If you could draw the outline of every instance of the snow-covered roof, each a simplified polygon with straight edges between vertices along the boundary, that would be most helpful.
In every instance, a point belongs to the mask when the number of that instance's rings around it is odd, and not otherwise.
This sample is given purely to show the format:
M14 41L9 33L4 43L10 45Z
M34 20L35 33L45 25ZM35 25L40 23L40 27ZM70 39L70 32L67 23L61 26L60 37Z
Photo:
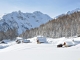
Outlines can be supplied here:
M21 37L16 37L16 39L24 39Z
M38 37L34 37L31 39L29 40L33 43L36 43L38 39L39 41L40 42L45 42L43 43L47 42L46 38L42 36L36 36Z

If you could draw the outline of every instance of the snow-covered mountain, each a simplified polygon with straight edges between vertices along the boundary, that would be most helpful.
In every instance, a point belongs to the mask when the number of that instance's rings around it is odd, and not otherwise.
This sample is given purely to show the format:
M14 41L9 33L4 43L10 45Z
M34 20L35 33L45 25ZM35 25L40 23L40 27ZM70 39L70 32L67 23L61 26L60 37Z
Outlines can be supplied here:
M77 8L71 11L69 11L65 14L71 14L75 12L80 12L80 8Z
M80 8L76 8L76 9L69 11L68 11L65 13L63 13L53 18L56 19L58 19L56 18L61 17L65 15L69 15L75 12L80 12Z
M24 31L28 29L35 28L35 27L39 27L40 25L45 23L52 19L52 18L47 15L42 13L38 11L36 11L32 13L24 13L20 11L16 12L14 12L4 15L2 15L4 16L0 18L0 31L8 31L6 30L16 28L17 29L19 34L20 34Z

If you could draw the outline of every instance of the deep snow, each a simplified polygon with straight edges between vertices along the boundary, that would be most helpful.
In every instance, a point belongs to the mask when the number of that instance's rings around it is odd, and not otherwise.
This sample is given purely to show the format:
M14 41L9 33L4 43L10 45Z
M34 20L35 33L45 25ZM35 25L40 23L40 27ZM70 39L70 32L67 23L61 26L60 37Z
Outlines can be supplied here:
M0 60L80 60L80 38L79 37L75 38L66 38L62 37L64 38L55 38L57 39L50 38L46 38L46 39L48 43L36 44L35 42L27 43L16 44L16 42L15 41L9 42L6 43L8 44L0 44L0 46L3 46L5 48L1 48L0 51ZM70 47L58 48L55 46L60 43L63 43L65 40L68 44L72 44L74 46ZM35 40L35 38L31 38L27 40L33 41L31 40ZM72 40L74 39L74 44ZM5 47L6 46L8 47Z

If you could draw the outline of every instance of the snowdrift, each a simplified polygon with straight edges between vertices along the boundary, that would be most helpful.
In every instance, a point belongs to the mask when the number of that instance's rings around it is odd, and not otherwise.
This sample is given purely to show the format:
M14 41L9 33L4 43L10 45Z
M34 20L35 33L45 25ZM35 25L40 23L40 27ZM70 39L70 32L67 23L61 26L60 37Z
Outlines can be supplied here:
M64 38L58 38L54 39L50 38L47 39L48 43L50 43L56 45L60 44L64 44L64 42L65 42L67 46L73 46L79 43L80 43L79 38L78 39L76 38L68 38L62 37ZM73 39L74 39L74 40L73 41Z
M18 44L17 45L15 41L7 42L6 40L7 44L0 44L0 60L79 60L80 58L80 38L63 38L65 37L61 38L55 38L57 39L50 38L46 38L41 36L37 36L39 37L36 37L28 39L26 39L31 41L31 43L26 44L24 43ZM67 45L75 45L67 48L58 48L60 49L56 48L57 44L60 44L64 42L66 42ZM36 39L39 39L39 41L44 42L43 44L33 44L36 43ZM48 42L48 45L47 43L45 44L45 42ZM22 39L21 37L20 39Z

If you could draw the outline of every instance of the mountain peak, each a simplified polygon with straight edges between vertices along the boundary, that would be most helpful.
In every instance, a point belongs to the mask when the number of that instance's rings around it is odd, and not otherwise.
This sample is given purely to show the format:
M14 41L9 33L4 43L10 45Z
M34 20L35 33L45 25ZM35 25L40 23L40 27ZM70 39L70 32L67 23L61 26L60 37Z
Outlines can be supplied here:
M4 15L1 20L3 21L1 23L0 21L0 26L4 25L4 28L3 26L1 30L0 28L0 31L5 31L3 30L8 31L5 29L12 28L10 29L16 28L18 30L18 34L20 34L28 29L35 28L35 27L39 27L40 25L45 23L52 19L52 18L47 15L44 14L39 11L36 11L32 13L24 13L19 10L20 11L15 11L11 13ZM5 23L6 23L6 24L5 25Z
M36 11L32 13L37 14L44 14L40 12L40 11Z
M75 12L80 12L80 8L77 8L71 11L68 11L67 14L71 14Z

